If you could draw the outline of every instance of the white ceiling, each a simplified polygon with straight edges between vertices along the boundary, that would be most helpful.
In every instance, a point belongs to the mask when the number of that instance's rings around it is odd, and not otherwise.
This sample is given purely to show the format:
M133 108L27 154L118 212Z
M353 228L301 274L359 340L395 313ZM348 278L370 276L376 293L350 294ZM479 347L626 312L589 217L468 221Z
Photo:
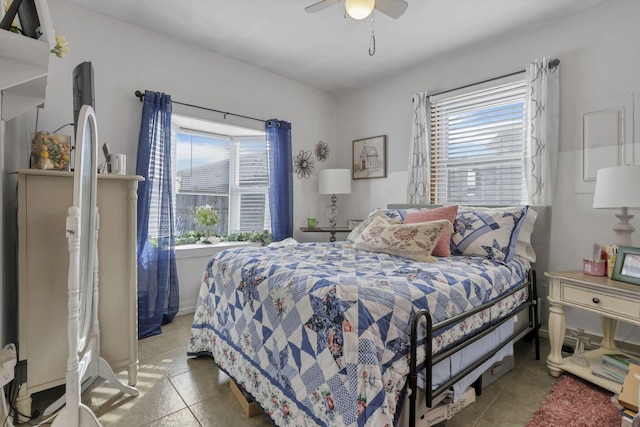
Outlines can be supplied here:
M311 86L337 93L363 85L443 54L488 39L503 36L536 26L555 18L566 15L608 0L410 0L406 13L396 20L376 12L374 25L376 45L375 56L368 55L372 25L371 19L359 21L344 17L343 2L313 14L306 13L303 8L320 0L67 0L72 3L186 42Z

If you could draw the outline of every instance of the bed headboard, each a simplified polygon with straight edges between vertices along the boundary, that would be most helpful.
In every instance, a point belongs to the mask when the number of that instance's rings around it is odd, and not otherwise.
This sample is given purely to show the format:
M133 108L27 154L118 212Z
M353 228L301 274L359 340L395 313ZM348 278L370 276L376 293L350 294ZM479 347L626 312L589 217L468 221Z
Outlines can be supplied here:
M548 271L549 261L548 257L550 244L551 216L551 206L530 206L529 208L534 210L538 214L536 220L531 238L531 244L535 251L536 255L536 262L532 263L537 273L538 284L541 285L545 284L544 272ZM440 207L442 205L427 205L405 204L390 204L386 207L390 209L431 208ZM539 294L541 289L539 285Z

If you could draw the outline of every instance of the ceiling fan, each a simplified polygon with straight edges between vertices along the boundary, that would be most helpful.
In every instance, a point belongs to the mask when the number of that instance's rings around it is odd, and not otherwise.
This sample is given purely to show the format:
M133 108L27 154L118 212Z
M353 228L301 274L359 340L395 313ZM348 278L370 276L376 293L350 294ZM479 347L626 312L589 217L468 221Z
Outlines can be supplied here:
M379 11L395 19L401 16L405 11L408 5L407 1L403 0L344 0L346 13L354 19L363 19L370 15L374 8ZM305 12L312 13L321 11L328 7L341 2L343 0L322 0L305 8Z

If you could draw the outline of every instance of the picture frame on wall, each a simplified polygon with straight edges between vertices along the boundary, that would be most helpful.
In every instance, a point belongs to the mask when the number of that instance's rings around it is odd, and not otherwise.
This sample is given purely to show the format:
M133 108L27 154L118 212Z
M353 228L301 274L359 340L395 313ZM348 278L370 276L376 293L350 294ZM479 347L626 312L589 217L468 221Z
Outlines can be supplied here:
M636 285L640 285L640 248L633 247L619 246L616 260L611 279Z
M355 140L353 141L352 164L352 176L353 180L360 179L386 178L387 174L387 135L380 135L378 136Z

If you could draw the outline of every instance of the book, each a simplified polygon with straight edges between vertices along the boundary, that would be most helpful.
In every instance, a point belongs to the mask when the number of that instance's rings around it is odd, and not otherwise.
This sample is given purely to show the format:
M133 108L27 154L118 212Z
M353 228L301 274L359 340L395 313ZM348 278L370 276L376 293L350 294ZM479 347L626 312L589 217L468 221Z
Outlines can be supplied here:
M619 381L623 382L625 378L628 371L628 368L623 370L617 367L610 365L602 363L602 369L603 369L610 375L618 379Z
M640 365L640 360L630 356L620 353L614 354L604 354L602 360L603 363L609 365L618 367L626 372L630 363L637 364L635 365Z
M608 373L603 367L602 362L598 362L592 366L591 374L597 377L614 382L618 384L623 384L624 381L621 379Z
M638 413L638 397L639 381L636 379L635 374L640 374L640 365L630 364L628 373L623 384L622 389L618 398L619 403L624 407Z

